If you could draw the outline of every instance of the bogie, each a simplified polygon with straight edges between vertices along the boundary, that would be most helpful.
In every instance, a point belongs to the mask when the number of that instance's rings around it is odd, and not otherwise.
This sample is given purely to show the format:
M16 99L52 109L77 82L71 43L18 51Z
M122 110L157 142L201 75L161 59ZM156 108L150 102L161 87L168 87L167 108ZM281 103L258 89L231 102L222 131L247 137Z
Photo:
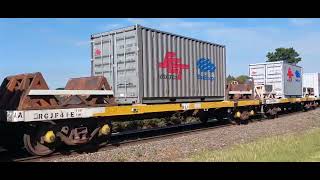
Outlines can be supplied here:
M102 120L100 121L96 119L85 120L72 121L68 122L68 121L56 123L52 122L50 123L34 123L28 125L24 132L23 139L23 143L25 148L30 154L38 156L44 156L52 154L59 146L63 144L71 146L79 145L88 144L92 142L96 145L103 142L108 142L111 136L112 130L111 122Z
M51 123L46 123L30 124L27 128L23 136L23 143L25 148L30 154L38 156L44 156L52 154L58 146L59 145L59 141L60 140L56 139L55 133L56 133L55 127L55 123L49 122Z

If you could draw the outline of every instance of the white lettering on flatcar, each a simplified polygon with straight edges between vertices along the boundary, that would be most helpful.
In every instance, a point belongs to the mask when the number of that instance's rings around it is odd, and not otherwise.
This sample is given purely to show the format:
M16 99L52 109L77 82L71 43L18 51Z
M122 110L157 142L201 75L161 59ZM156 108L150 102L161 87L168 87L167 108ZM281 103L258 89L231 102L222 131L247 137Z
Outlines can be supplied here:
M7 114L7 118L8 120L11 119L9 120L14 119L20 120L20 121L24 119L24 112L22 111L8 111Z
M7 111L7 121L10 122L15 122L26 121L24 122L31 121L39 121L54 120L65 119L80 118L84 118L93 117L95 113L101 113L105 111L105 107L98 107L94 108L82 108L64 109L60 109L42 110L38 110L18 111Z
M190 107L190 103L182 103L181 105L183 109L184 110L188 110Z
M266 104L275 104L281 102L277 99L268 99L264 102L266 102Z
M75 118L77 114L77 117L81 117L82 115L81 113L77 113L73 111L69 112L59 111L61 112L44 112L34 113L33 119L36 120L48 120L68 118Z

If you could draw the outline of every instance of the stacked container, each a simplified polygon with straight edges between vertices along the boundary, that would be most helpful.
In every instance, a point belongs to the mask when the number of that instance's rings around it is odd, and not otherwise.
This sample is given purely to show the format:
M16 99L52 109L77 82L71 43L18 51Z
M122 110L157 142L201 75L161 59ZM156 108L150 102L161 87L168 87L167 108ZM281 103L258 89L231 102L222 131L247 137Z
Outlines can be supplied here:
M213 101L224 100L225 92L226 66L226 53L225 46L198 40L137 25L103 33L96 34L91 36L92 42L92 76L105 76L112 87L117 101L120 104L151 103L183 102L200 101Z
M277 98L302 97L302 89L303 91L302 84L302 67L295 65L286 63L282 61L274 62L252 64L249 65L249 76L253 78L256 85L272 85Z

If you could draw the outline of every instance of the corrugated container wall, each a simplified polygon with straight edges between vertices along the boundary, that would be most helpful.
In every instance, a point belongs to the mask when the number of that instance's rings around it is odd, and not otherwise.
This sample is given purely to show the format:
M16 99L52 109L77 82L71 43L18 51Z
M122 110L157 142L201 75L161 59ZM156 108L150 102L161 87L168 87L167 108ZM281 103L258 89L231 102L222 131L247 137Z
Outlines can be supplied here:
M116 100L119 104L145 103L180 102L224 100L225 92L226 64L226 55L225 46L219 45L177 35L148 28L137 25L109 32L92 35L92 76L105 75L115 94Z
M277 62L262 63L254 64L249 64L249 76L253 78L256 85L272 85L273 89L276 93L276 97L279 98L298 97L302 97L302 78L301 74L302 72L302 68L298 66L286 63L282 61Z
M314 90L314 94L316 97L320 97L320 73L304 73L303 76L303 87L306 88L313 88Z

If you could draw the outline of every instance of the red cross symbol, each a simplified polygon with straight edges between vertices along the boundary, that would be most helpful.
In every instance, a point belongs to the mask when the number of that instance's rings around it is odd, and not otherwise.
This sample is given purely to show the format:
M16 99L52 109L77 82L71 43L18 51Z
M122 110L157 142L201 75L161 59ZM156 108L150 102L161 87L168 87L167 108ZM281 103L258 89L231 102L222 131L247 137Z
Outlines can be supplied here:
M96 56L100 56L101 54L101 50L97 49L96 48L95 54Z
M288 70L288 71L287 75L289 80L292 81L292 78L294 75L290 67Z

